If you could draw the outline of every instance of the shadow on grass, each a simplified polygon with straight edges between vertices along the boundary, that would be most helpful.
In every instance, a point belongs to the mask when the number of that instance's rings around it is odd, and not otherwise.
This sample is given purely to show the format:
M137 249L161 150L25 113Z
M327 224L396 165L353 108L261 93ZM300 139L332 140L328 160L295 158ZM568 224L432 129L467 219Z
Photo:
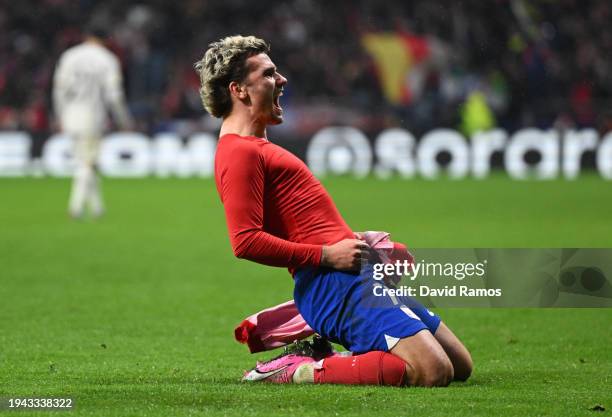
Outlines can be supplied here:
M149 375L145 376L119 376L91 378L85 379L77 377L73 380L87 387L86 391L91 391L98 387L109 388L115 386L130 386L146 388L152 386L188 386L213 387L217 388L222 387L237 389L260 390L268 390L278 388L285 390L298 390L315 389L322 387L336 389L369 390L452 390L494 385L500 378L496 376L482 376L472 377L467 382L455 381L447 387L438 387L430 388L405 386L399 387L368 385L359 386L355 385L315 384L285 384L281 385L268 383L254 382L242 382L240 378L230 377L205 377L194 375L174 375L170 376L156 375Z

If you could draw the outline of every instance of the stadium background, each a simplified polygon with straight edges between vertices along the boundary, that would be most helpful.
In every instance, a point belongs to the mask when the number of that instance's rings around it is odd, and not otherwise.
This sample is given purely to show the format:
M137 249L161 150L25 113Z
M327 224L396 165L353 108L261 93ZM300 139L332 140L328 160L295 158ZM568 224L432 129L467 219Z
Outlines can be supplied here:
M286 272L235 260L231 255L221 206L211 179L105 179L104 187L110 212L100 221L72 222L64 214L70 180L62 178L1 178L0 187L0 396L75 397L79 415L392 415L580 415L612 407L609 389L612 373L610 354L612 315L610 309L451 309L439 312L473 352L477 370L468 383L435 390L399 390L368 387L295 387L245 386L238 382L240 371L273 354L251 355L231 338L233 326L250 313L290 298L292 283ZM611 6L605 1L328 2L300 0L287 3L231 1L130 2L49 0L0 2L0 132L25 131L33 137L35 155L56 128L50 108L50 84L58 55L79 40L81 24L94 18L105 21L114 36L110 45L122 60L128 101L142 134L173 132L184 138L196 132L214 133L219 123L202 112L192 67L209 42L231 33L252 33L271 40L273 59L290 81L283 102L288 120L269 135L302 155L309 138L322 127L336 125L357 127L371 138L387 127L402 127L418 137L435 128L448 127L468 135L471 129L501 127L511 133L524 128L594 128L601 137L610 131ZM576 181L511 181L502 172L480 181L380 179L324 178L324 184L353 228L388 230L411 247L612 247L610 229L612 194L609 183L588 172ZM365 35L387 32L385 51L393 48L392 62L404 63L397 79L381 70L388 62L376 46L365 47Z
M197 91L198 79L192 68L209 42L231 33L252 33L271 41L274 60L290 81L282 101L287 115L285 123L273 132L278 141L303 141L323 126L346 125L358 128L369 136L387 127L404 127L417 137L435 128L455 128L468 136L476 130L497 127L513 132L526 127L563 129L593 127L602 135L612 129L612 61L608 52L612 46L611 7L607 1L506 1L452 3L420 1L405 2L337 1L325 3L309 0L278 3L263 1L253 4L240 1L215 2L195 1L163 2L30 0L4 3L0 13L0 130L29 130L40 142L56 129L50 106L50 90L53 71L60 53L80 40L82 23L92 20L106 24L112 37L109 47L122 59L128 102L137 120L138 130L150 136L160 132L175 132L184 138L197 131L214 131L219 123L203 112Z

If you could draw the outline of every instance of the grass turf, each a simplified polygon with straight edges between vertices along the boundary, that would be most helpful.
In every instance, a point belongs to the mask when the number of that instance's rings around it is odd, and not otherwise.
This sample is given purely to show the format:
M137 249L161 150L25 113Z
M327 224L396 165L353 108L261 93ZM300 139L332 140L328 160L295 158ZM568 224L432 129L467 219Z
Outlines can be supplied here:
M77 415L173 415L283 415L333 416L338 415L416 416L447 415L598 415L589 409L599 405L612 410L612 309L446 310L439 313L472 351L476 369L470 381L439 389L326 386L290 386L246 385L239 382L241 371L274 354L249 355L245 347L233 341L232 328L248 313L291 298L291 279L286 272L232 259L222 209L211 180L106 180L104 186L110 213L101 221L70 222L65 213L69 182L61 179L1 179L0 188L0 397L74 397ZM612 247L611 222L612 184L587 175L579 181L515 182L498 175L484 181L385 181L338 178L324 182L352 228L390 230L395 238L417 247Z

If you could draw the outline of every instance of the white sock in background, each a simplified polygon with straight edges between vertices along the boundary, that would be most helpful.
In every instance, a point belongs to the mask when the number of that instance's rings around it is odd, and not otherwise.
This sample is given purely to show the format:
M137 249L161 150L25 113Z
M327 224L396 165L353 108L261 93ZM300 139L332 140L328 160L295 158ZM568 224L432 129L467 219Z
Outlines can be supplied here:
M101 191L100 186L100 181L98 175L94 167L90 176L90 180L88 186L88 198L89 208L93 217L99 217L103 215L105 210Z
M84 165L79 165L76 170L73 178L70 198L69 203L69 214L74 218L82 217L84 214L85 205L89 192L91 177L93 173L91 167Z

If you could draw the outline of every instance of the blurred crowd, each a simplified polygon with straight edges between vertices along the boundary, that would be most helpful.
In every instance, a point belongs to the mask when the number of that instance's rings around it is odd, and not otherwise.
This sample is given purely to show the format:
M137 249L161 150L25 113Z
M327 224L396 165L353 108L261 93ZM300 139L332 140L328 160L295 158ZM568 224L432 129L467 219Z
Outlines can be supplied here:
M370 132L398 125L418 134L436 127L459 128L468 134L475 129L497 126L513 131L523 127L594 127L602 132L612 130L612 6L608 0L564 0L532 1L524 0L460 1L292 0L287 2L232 0L215 1L197 0L127 2L118 0L0 0L0 130L16 129L45 134L56 130L50 97L53 72L60 53L81 40L83 26L93 19L106 22L111 37L107 45L119 56L123 67L127 99L140 131L150 134L169 130L184 136L196 131L213 130L219 123L203 112L198 93L199 82L192 64L201 57L208 43L230 34L253 34L271 41L273 60L289 81L283 101L287 121L278 134L304 136L326 124L349 124ZM414 54L403 86L411 95L394 101L384 92L380 63L364 45L364 34L393 33L427 47L427 59L416 60Z

